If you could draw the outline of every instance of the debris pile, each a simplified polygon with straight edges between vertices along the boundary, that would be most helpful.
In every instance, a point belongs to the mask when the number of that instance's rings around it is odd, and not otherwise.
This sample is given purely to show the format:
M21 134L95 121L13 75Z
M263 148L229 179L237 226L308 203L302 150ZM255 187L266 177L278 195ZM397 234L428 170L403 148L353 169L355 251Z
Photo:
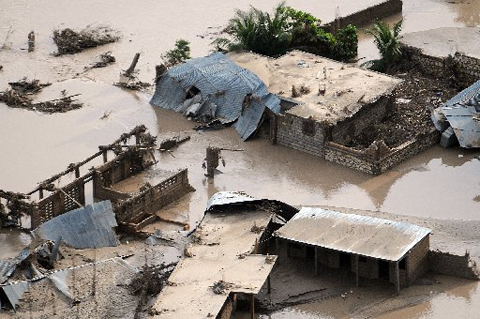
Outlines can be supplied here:
M58 48L57 56L68 54L72 54L80 52L86 49L118 41L120 37L117 31L112 30L108 27L103 26L101 27L88 27L79 32L76 32L69 28L61 30L53 30L53 39Z
M211 285L212 291L216 294L225 294L227 290L231 288L233 284L229 283L224 282L226 281L220 280L216 282L215 281L212 287Z
M103 68L107 66L116 62L116 58L112 55L111 54L111 50L100 55L100 61L95 63L90 67L93 68Z
M40 92L45 87L51 85L50 83L42 83L36 79L29 81L25 78L17 82L10 82L11 89L1 92L0 93L0 102L2 102L13 108L20 108L47 113L62 113L83 107L83 104L75 101L74 97L78 95L67 96L65 91L62 91L62 97L46 101L38 102L33 102L33 97Z
M170 150L175 147L189 140L190 140L190 136L185 136L187 137L180 138L180 136L176 136L178 137L171 138L164 140L160 143L159 150L162 152Z

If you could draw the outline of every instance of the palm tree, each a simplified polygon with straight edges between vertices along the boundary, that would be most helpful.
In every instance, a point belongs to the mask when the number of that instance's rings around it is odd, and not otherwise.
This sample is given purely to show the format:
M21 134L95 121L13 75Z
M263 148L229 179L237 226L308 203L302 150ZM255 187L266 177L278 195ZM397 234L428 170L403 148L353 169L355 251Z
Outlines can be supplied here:
M371 34L374 38L374 42L380 53L381 59L369 61L362 65L369 65L373 69L379 71L386 71L400 58L402 54L399 41L399 35L401 31L403 23L403 19L394 24L393 28L391 30L388 24L382 21L379 21L374 24L373 28L369 30L365 30L365 34Z
M289 17L285 9L285 3L281 3L276 7L272 17L268 12L264 12L256 8L252 7L248 11L236 10L235 16L230 20L227 28L228 32L232 37L234 41L224 38L216 39L213 43L219 48L227 51L240 50L247 50L271 56L279 55L285 53L291 41L291 35L289 31L288 19Z

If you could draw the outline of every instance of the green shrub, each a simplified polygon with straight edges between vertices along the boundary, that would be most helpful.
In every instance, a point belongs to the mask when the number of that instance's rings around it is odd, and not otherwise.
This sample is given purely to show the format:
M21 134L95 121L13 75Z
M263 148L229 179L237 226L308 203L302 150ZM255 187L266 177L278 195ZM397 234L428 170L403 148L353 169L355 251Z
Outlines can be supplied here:
M403 19L393 25L393 29L390 29L389 25L383 21L379 21L374 24L373 28L369 30L365 30L365 33L373 36L375 44L380 53L381 59L368 61L362 65L364 65L374 70L384 72L389 70L402 55L400 47L399 38L403 23Z
M164 61L166 66L169 67L173 66L177 64L182 63L186 60L191 58L190 53L190 51L189 42L183 39L178 39L175 44L175 48L169 51L162 55L162 57Z
M338 30L337 37L321 28L321 20L306 12L297 10L282 3L275 8L273 15L251 7L249 11L237 10L234 17L229 22L227 31L233 39L219 38L213 41L217 50L226 51L246 50L270 56L277 56L283 54L289 50L298 49L339 60L347 60L356 56L358 44L356 27L351 25L344 29Z

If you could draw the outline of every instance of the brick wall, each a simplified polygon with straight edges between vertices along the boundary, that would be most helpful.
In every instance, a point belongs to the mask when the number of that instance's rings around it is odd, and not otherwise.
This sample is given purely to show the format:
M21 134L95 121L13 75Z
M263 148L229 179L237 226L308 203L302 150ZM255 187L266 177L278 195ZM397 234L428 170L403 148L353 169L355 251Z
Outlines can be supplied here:
M480 274L478 270L475 262L471 260L470 256L467 252L464 256L456 255L439 251L429 251L429 260L430 270L437 273L453 276L469 279L473 279L478 280Z
M429 245L430 243L428 234L427 236L414 246L409 253L406 258L406 268L408 277L407 281L407 285L412 284L416 280L427 273L429 269L429 258L428 260L429 252Z
M314 155L323 157L324 141L325 130L324 126L317 122L314 122L314 134L311 136L304 133L304 121L311 121L289 114L277 115L277 130L276 143Z

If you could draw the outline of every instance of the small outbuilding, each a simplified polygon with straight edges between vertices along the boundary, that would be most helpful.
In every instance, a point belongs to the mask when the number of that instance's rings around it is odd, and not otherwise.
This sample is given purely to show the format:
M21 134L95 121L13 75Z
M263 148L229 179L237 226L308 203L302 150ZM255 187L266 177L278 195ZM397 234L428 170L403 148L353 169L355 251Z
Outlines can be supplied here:
M313 250L316 273L319 263L332 268L345 268L356 273L356 284L358 285L360 277L375 279L384 279L396 285L397 291L400 290L400 286L408 286L428 271L429 235L431 230L426 228L406 223L365 216L344 213L320 208L312 208L304 207L290 220L274 233L277 238L288 242L289 255L293 255L306 257Z

